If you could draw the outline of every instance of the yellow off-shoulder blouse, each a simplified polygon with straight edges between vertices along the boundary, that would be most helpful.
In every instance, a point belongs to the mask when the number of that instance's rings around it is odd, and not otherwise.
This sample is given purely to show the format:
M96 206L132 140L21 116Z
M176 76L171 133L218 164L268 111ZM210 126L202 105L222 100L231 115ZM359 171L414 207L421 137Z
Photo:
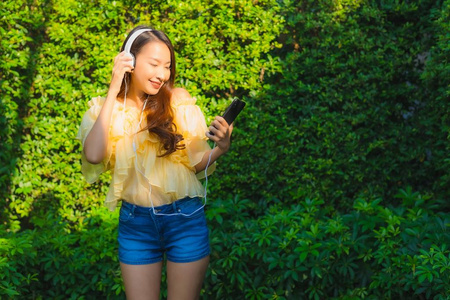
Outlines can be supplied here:
M157 206L170 203L176 200L186 197L204 197L204 189L199 180L204 177L204 172L195 173L194 166L201 161L205 153L211 149L205 135L207 128L204 116L200 109L196 104L196 98L189 97L181 99L171 99L174 113L174 122L178 131L184 138L185 149L177 151L167 156L158 157L160 144L158 138L145 131L138 133L135 138L136 152L133 148L133 137L139 122L141 111L133 107L126 107L124 112L123 104L117 101L114 105L109 132L107 155L101 164L90 164L82 151L82 173L89 183L95 182L104 171L111 170L112 177L107 195L104 203L111 211L115 209L118 201L124 200L130 203L146 207ZM90 107L84 115L76 138L80 140L83 145L99 114L105 99L101 97L97 97L88 102ZM206 170L209 176L215 169L215 163ZM144 115L141 127L145 127L146 119Z

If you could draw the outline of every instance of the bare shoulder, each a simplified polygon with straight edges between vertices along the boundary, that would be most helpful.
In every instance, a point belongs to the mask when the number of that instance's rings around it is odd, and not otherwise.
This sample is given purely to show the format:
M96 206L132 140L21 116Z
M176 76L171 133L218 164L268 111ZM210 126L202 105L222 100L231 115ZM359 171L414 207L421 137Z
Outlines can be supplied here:
M175 88L172 90L172 94L171 98L174 100L179 99L191 98L191 96L189 92L186 89L182 88Z
M182 88L175 88L172 90L171 101L172 105L175 107L182 105L186 105L195 104L196 102L196 98L192 97L188 91L186 89Z

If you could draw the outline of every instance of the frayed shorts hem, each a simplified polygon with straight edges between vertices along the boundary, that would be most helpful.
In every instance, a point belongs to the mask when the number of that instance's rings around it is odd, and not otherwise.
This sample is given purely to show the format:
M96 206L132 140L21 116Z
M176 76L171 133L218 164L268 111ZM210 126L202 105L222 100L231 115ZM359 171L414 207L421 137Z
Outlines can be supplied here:
M181 259L173 258L168 257L167 260L168 261L176 263L188 263L197 261L202 259L210 255L210 251L205 252L207 253L193 257L185 258ZM119 261L124 264L131 265L144 265L157 263L163 261L163 259L161 258L154 259L150 260L132 261L119 258Z
M124 264L131 265L144 265L157 263L162 261L164 259L160 258L150 260L132 261L119 258L119 261Z
M207 252L201 255L200 255L193 257L185 258L181 259L168 257L167 260L171 262L178 263L188 263L197 261L202 259L210 255L210 251L207 251Z

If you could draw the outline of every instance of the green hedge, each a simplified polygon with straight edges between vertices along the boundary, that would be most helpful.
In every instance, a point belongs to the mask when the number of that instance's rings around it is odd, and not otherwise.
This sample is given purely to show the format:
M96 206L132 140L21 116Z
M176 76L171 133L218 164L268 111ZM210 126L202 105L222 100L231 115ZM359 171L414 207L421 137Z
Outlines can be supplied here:
M450 2L425 0L409 3L394 1L245 1L80 1L17 0L0 3L0 71L0 206L0 297L20 299L96 299L124 297L116 253L117 212L110 214L102 205L110 176L104 173L98 183L87 185L80 173L80 144L74 137L90 97L106 94L111 72L112 61L128 31L138 24L151 24L167 32L177 51L178 83L196 96L209 121L224 109L232 97L239 96L249 104L236 122L231 151L220 160L218 169L210 181L207 214L211 231L212 258L202 294L204 299L266 299L341 298L446 299L449 295L449 178L450 158L448 32Z
M16 299L105 299L123 292L123 287L117 254L116 238L117 220L118 214L112 214L105 209L95 209L86 217L82 218L77 225L72 228L61 217L51 213L44 214L38 219L34 219L35 228L14 234L9 232L1 241L0 282L0 295Z
M396 197L401 203L402 207L388 207L380 204L382 199L371 199L357 198L351 210L345 214L339 214L322 200L306 198L302 203L289 206L279 200L270 205L236 198L231 201L215 201L208 215L211 220L213 253L210 278L207 282L206 293L212 299L327 299L331 298L348 299L413 299L419 295L426 298L445 299L450 295L449 283L450 279L450 250L447 245L449 216L442 213L432 213L430 199L408 189L399 191ZM262 215L256 219L251 217L256 211Z
M408 189L399 191L396 197L401 203L401 207L381 206L382 199L357 198L351 210L345 214L336 213L333 208L320 199L308 199L298 204L288 206L280 201L254 203L250 200L237 198L223 200L218 199L208 205L207 216L211 232L211 263L202 293L202 299L428 299L447 299L450 295L450 256L448 226L450 219L447 213L437 212L430 198ZM121 281L116 244L117 213L112 214L102 207L92 211L72 228L58 216L49 213L34 221L36 228L14 234L9 232L1 241L0 254L0 294L21 299L38 299L42 298L61 299L123 299L123 286Z
M270 53L281 61L281 71L269 77L260 90L253 92L245 120L238 120L239 129L230 158L237 162L233 171L220 168L221 176L214 186L220 194L231 189L241 196L252 199L276 197L294 204L305 197L320 197L340 208L350 208L355 197L361 193L392 199L399 189L410 185L418 190L433 194L443 205L448 202L450 184L448 175L450 146L449 98L448 29L449 2L442 4L437 1L420 1L420 3L400 4L395 1L374 2L370 5L351 1L339 3L335 1L300 1L297 5L286 0L281 11L287 23L279 40L284 46Z

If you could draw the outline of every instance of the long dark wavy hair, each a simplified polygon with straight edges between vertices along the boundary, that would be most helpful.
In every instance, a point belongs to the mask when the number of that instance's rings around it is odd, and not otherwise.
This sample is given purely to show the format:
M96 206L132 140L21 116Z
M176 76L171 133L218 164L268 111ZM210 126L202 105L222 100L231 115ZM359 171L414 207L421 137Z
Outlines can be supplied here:
M152 28L152 27L140 25L135 28L129 33L120 50L123 51L127 41L136 30L143 29L151 29L151 31L144 32L137 37L131 47L130 52L136 57L144 46L148 43L156 41L166 44L170 51L171 60L170 71L170 76L169 80L165 82L156 95L148 95L148 100L145 109L147 117L147 125L143 130L148 130L150 134L156 134L161 142L160 157L169 155L174 152L185 148L184 144L180 143L183 139L182 135L178 134L176 126L173 122L173 111L170 102L176 74L176 67L174 49L172 43L164 32ZM126 84L130 87L131 76L130 72L125 74L118 96L123 98L125 94L125 88Z

